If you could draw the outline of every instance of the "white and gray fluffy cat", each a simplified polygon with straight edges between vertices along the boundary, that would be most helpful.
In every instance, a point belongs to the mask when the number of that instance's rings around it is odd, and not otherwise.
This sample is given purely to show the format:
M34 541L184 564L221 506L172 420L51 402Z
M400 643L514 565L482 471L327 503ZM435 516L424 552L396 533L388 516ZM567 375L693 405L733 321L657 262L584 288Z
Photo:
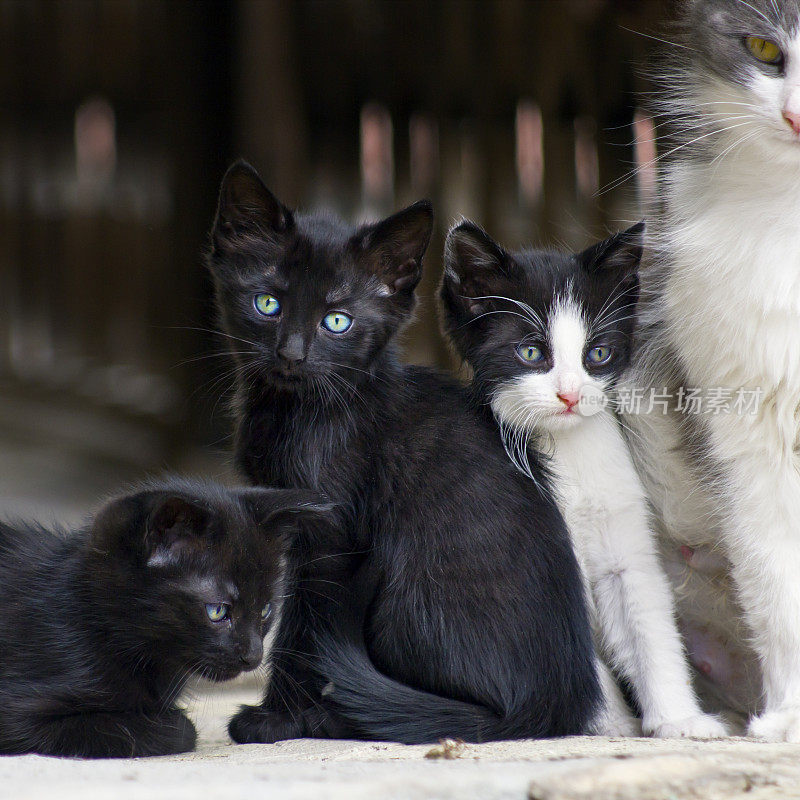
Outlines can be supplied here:
M507 252L476 225L465 221L451 230L446 244L446 269L440 293L446 330L459 353L473 367L476 401L491 404L512 460L525 472L529 445L549 451L554 485L584 577L593 623L605 710L593 724L596 734L713 737L724 736L725 728L716 718L702 713L694 693L675 620L669 585L657 559L645 495L610 401L617 379L627 367L632 346L644 225L639 224L576 255L550 251ZM616 682L614 672L627 680L641 713L641 721L634 716Z
M643 269L643 334L630 379L639 391L672 395L668 412L632 413L627 417L645 484L660 519L661 545L676 592L679 617L692 659L717 705L752 715L748 733L765 739L800 741L800 272L800 2L794 0L690 0L681 5L672 63L663 70L659 105L675 141L664 149L660 180L661 212L656 216L651 250ZM685 402L693 391L698 402Z

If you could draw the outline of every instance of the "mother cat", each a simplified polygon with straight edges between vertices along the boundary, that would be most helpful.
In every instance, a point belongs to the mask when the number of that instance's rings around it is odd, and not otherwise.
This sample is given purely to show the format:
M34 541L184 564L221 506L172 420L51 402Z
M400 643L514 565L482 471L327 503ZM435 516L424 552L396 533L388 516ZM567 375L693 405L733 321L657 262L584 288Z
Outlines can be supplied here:
M410 316L432 225L432 207L423 201L378 223L354 228L333 217L294 214L273 197L250 167L240 162L223 179L210 259L222 324L231 341L237 369L237 464L253 483L317 488L341 503L340 530L326 535L311 532L292 555L295 572L273 649L271 679L261 707L244 707L230 724L230 735L238 742L266 742L304 736L389 739L412 743L453 736L472 741L580 733L594 713L598 692L584 598L567 533L539 464L533 466L542 488L540 494L508 461L488 409L471 409L464 388L432 370L400 364L392 339ZM333 616L344 621L332 638L326 628Z
M677 45L664 79L663 109L676 137L662 174L663 213L654 220L658 229L648 267L643 273L645 331L632 378L639 388L668 389L675 399L668 413L628 414L644 477L661 522L663 549L669 560L690 656L722 704L754 715L748 732L766 739L800 741L800 309L800 2L793 0L692 0L682 4ZM688 402L692 388L699 400Z

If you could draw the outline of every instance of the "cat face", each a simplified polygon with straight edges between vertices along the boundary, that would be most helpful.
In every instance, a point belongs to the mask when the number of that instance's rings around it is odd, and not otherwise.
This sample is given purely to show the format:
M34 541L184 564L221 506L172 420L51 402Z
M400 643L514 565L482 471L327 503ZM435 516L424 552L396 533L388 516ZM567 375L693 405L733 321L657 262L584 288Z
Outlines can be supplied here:
M445 276L440 290L446 330L458 351L473 368L475 383L483 397L489 397L499 421L512 427L556 431L577 425L583 417L603 409L607 393L630 361L638 288L637 271L642 252L643 222L576 255L547 251L507 252L472 222L464 222L452 229L447 238Z
M336 385L336 375L353 384L364 373L411 314L414 303L414 290L421 277L422 261L432 230L433 213L429 202L421 201L376 224L353 228L333 217L297 215L283 206L265 187L253 169L241 161L230 168L223 179L217 215L212 231L212 247L209 264L214 280L223 327L231 337L242 375L256 376L281 390L296 392Z
M688 73L678 64L678 84L671 69L664 83L670 95L664 106L684 122L687 137L696 139L707 131L700 126L716 128L726 143L750 141L756 147L768 146L772 155L779 154L796 161L800 158L800 2L795 0L690 0L685 3L679 22L682 32L681 41L673 53L675 60L689 58L691 67ZM711 146L719 140L714 136L697 143Z
M130 639L145 642L153 659L169 673L196 673L213 680L227 680L262 663L263 641L273 623L284 577L286 547L298 521L326 516L331 507L318 495L298 490L254 489L232 491L210 486L178 483L112 501L97 515L92 532L93 543L106 562L100 568L109 580L108 591L121 591L129 607L126 616Z

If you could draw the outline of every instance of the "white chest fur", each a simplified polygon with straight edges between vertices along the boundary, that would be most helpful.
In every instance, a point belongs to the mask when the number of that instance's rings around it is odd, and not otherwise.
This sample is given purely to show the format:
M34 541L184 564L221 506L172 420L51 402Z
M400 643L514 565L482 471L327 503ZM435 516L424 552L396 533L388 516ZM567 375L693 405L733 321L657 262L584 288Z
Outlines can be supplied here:
M663 244L669 255L670 269L664 289L662 313L672 341L679 347L689 382L699 386L760 387L767 393L786 392L800 398L800 166L791 167L782 162L771 164L756 153L746 151L715 164L679 163L667 175L667 216ZM656 258L655 270L663 269Z
M625 558L638 541L649 538L639 529L634 534L634 541L625 541L626 531L620 529L620 518L631 513L641 516L641 526L646 532L647 524L644 514L645 503L644 494L621 431L612 415L602 413L582 420L581 424L555 434L551 466L555 479L555 487L562 512L566 519L577 555L591 582L598 569L614 568L613 562Z

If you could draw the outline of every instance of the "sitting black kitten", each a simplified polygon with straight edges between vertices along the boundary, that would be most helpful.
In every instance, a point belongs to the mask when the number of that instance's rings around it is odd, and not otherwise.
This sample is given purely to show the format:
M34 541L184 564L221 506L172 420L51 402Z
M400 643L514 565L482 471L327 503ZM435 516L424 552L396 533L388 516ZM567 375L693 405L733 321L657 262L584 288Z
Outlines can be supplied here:
M262 642L272 622L271 610L284 577L287 538L301 515L322 513L331 506L313 505L319 498L308 492L271 489L226 490L206 483L171 481L108 502L85 529L67 535L33 526L0 525L0 581L6 606L0 621L0 753L27 753L94 758L151 756L193 750L196 729L174 703L192 674L221 682L260 665L263 652Z
M252 169L241 162L230 169L223 180L210 257L220 315L238 369L236 462L253 483L306 487L340 500L338 530L325 538L307 534L292 551L293 581L272 654L272 677L260 707L244 707L228 727L237 742L265 742L308 736L427 742L450 736L472 741L581 733L596 707L597 686L582 588L564 525L539 464L540 494L508 462L489 410L471 407L465 390L435 370L401 365L392 340L412 311L433 217L429 203L420 202L376 224L352 227L331 216L295 214L275 200ZM364 617L357 611L366 592Z

